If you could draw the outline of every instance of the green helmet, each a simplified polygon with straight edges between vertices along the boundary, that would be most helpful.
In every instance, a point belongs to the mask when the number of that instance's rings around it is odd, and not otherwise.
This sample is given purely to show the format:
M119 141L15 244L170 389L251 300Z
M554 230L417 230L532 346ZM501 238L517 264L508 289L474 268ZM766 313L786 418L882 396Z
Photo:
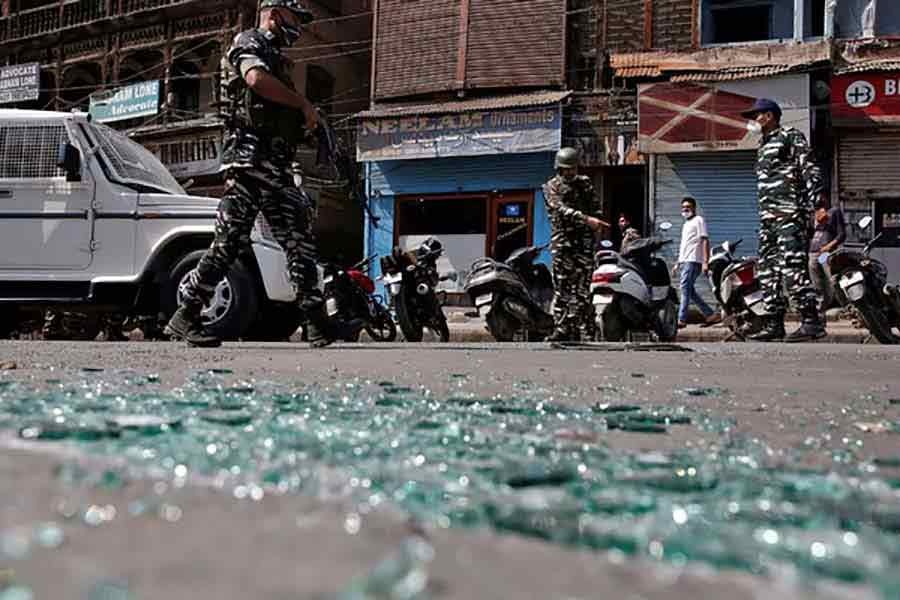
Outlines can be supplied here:
M555 169L568 168L577 168L579 163L579 154L576 149L569 147L563 147L557 152L555 162Z
M302 23L307 24L313 21L314 17L313 13L303 6L296 0L261 0L259 6L259 10L275 8L283 8L290 11L300 19Z

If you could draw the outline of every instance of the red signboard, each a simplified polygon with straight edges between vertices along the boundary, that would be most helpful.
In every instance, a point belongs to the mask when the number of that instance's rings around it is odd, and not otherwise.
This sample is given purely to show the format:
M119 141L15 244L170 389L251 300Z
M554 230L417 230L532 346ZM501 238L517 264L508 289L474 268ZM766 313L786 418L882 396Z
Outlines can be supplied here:
M852 124L895 122L900 121L900 73L859 73L837 76L832 79L832 116L835 123Z

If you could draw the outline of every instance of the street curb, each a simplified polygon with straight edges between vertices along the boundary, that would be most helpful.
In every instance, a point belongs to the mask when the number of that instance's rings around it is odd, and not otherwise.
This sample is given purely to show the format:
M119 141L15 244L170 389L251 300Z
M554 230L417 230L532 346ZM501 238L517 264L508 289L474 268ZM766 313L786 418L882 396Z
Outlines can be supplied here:
M710 329L690 328L679 332L676 342L681 343L720 343L725 341L729 334L727 329L719 327ZM495 341L486 329L480 330L470 325L463 327L454 327L454 323L450 323L450 342L477 342L482 343ZM863 344L869 336L865 330L851 330L831 333L816 343L845 344Z

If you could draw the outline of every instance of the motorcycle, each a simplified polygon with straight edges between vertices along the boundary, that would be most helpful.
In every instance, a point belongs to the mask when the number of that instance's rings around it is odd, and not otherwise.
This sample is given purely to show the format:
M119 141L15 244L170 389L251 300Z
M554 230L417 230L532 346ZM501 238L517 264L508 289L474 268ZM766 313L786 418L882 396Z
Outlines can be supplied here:
M457 275L453 273L440 277L437 268L437 261L443 253L443 247L437 238L429 238L413 251L405 252L397 246L390 255L381 258L382 279L388 289L391 305L395 308L398 324L407 342L421 342L426 328L432 330L438 337L441 342L449 342L449 329L436 288L442 281L456 281Z
M545 264L534 262L547 245L525 247L514 251L503 263L487 257L475 261L465 283L465 291L473 302L480 316L485 318L488 329L497 342L513 342L520 333L524 341L541 341L552 333L554 326L551 308L554 292L551 272Z
M737 259L734 254L743 241L739 239L735 241L726 241L712 249L709 265L709 278L716 300L722 308L724 322L731 332L729 339L745 340L749 336L762 330L765 323L764 319L767 314L764 302L764 296L757 277L757 260L747 258Z
M621 254L608 249L613 245L608 240L602 243L606 249L598 251L591 283L591 295L594 308L598 339L605 341L624 341L634 332L650 332L661 342L671 342L677 338L678 295L672 286L669 270L664 261L653 255L672 241L659 236L646 237L640 238L624 246ZM668 231L673 225L667 222L660 225L661 231Z
M831 272L837 298L843 307L852 306L873 337L882 344L900 344L900 336L893 333L892 328L900 328L900 291L897 286L887 284L887 268L879 261L870 256L871 251L884 234L875 237L860 251L856 249L844 247L825 257ZM859 228L865 230L872 224L870 215L862 218L858 224Z
M397 335L396 326L388 310L383 306L381 297L375 294L375 283L364 272L376 257L372 256L347 269L343 269L333 264L323 264L323 288L327 315L335 326L338 338L346 341L357 342L363 329L375 342L393 342Z

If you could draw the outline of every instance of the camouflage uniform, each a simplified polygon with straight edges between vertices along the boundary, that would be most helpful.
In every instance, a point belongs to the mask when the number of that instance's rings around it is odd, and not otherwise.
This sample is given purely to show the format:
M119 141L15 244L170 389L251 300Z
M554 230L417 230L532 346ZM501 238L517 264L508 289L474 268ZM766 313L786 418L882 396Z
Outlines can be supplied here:
M813 160L811 150L804 135L796 129L780 127L763 137L758 153L757 169L760 207L759 279L765 298L765 305L770 314L782 317L787 309L783 288L786 283L791 306L803 314L815 311L817 297L808 272L809 224L814 198L823 191L824 184L821 172Z
M594 326L590 296L590 281L593 264L594 232L585 223L585 217L593 212L594 190L589 178L579 175L569 182L558 175L544 185L544 196L552 227L551 248L555 289L554 304L554 318L556 333L566 338L577 339L581 328L589 339L593 339Z
M297 289L301 305L318 306L323 301L317 289L316 248L312 229L315 207L307 194L295 185L291 165L305 123L303 113L266 100L247 89L244 77L252 68L263 69L293 89L290 73L292 64L282 53L279 38L270 31L255 29L238 34L223 60L223 96L230 104L223 150L223 168L225 172L225 191L218 210L214 242L180 289L186 305L203 305L212 298L216 285L224 278L235 259L250 247L250 235L257 214L261 211L278 242L286 253L290 278Z

